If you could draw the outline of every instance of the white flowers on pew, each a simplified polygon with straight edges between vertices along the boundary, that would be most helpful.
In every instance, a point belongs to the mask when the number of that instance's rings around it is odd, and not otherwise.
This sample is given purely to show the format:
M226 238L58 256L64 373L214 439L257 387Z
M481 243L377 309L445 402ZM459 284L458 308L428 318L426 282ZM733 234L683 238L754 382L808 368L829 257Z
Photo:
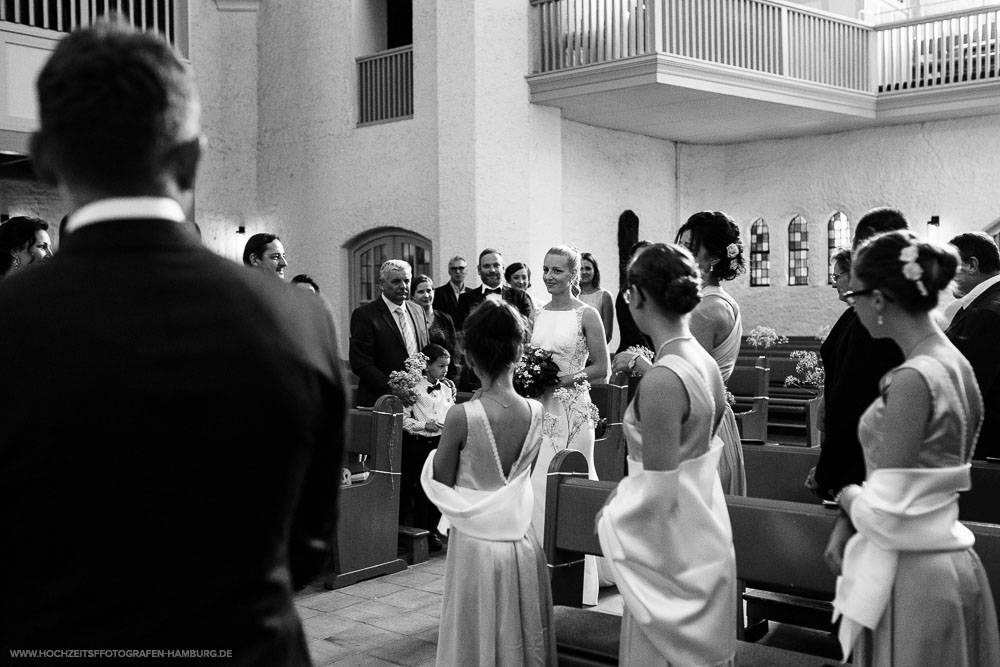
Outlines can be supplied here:
M399 398L408 407L416 403L416 393L414 389L421 379L429 358L420 351L408 357L404 363L405 371L391 371L388 383L391 393Z
M574 378L574 384L572 388L561 387L555 390L553 394L563 407L566 414L568 437L562 438L561 419L555 414L547 412L543 415L543 423L542 434L550 439L554 448L556 442L561 442L564 449L572 441L585 424L594 429L601 420L599 410L590 398L590 393L591 386L584 373L579 373Z
M785 377L784 387L797 387L811 391L816 394L822 393L825 380L825 370L817 353L813 351L795 350L790 353L790 358L798 360L794 371L802 376L801 378L791 375Z
M789 342L787 337L778 334L775 329L765 326L756 326L749 331L745 341L753 346L755 350L766 349L770 348L773 344L781 344Z

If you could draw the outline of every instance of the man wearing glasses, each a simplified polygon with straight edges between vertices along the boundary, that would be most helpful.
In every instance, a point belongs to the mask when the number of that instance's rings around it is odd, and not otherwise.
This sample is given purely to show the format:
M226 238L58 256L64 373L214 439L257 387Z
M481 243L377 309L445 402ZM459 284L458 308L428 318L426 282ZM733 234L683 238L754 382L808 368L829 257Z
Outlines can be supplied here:
M461 256L455 256L449 261L448 266L449 281L434 290L433 304L435 309L450 316L454 322L458 323L458 300L460 295L466 291L465 282L467 267L467 260Z

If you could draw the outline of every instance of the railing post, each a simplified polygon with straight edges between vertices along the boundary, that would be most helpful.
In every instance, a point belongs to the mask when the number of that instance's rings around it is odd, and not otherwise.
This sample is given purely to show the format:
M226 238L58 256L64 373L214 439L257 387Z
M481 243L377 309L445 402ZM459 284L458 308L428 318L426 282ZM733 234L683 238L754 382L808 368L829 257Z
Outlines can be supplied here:
M645 3L646 13L647 42L651 48L652 53L659 53L664 51L663 26L662 17L664 9L663 4L668 0L649 0Z
M882 50L878 48L878 30L875 28L870 28L868 34L867 47L868 53L863 55L867 55L867 60L868 66L866 74L868 79L861 88L870 92L878 92L881 66L883 55Z
M779 74L786 76L790 76L790 55L789 48L790 40L789 13L787 7L781 5L780 12L780 42L781 48L780 69Z

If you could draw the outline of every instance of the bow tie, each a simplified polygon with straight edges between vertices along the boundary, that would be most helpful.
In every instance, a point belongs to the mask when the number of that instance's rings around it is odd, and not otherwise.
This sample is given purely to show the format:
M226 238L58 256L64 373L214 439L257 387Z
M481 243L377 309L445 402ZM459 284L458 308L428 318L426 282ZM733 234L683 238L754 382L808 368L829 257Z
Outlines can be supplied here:
M427 389L427 393L430 394L436 391L441 388L441 383L440 381L433 385L429 385Z
M483 295L494 294L502 295L502 288L500 287L494 288L490 288L484 287L483 291Z

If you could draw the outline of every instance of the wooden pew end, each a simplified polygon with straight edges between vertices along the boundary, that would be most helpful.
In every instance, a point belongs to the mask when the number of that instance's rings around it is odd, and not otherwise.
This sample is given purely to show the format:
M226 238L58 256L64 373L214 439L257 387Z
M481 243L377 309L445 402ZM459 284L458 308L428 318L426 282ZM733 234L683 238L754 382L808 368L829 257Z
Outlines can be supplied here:
M412 565L428 561L429 555L428 540L430 533L425 529L401 525L398 529L398 546L401 555L408 565Z

